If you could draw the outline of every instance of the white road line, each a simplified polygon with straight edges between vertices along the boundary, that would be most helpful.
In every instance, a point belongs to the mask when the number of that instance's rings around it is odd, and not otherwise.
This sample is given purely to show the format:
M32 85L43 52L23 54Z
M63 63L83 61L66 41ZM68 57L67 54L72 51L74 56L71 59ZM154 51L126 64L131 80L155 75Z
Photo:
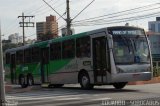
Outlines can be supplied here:
M49 92L51 93L47 92L48 93L44 92L39 92L37 93L36 91L36 94L32 93L28 93L20 94L8 94L8 96L18 96L22 97L31 96L36 96L49 95L53 96L62 95L75 95L80 93L68 93L70 92L66 93L55 93Z
M53 99L56 100L74 100L78 99L79 100L84 98L76 97L72 97L74 98L63 98Z
M19 100L36 100L49 99L63 98L69 98L67 97L71 98L72 97L84 96L87 94L81 94L79 95L71 95L59 96L45 95L46 96L42 95L40 96L42 97L36 96L28 96L24 97L18 96L7 96L6 95L7 99L12 100L10 99Z
M110 100L112 98L95 98L97 99L90 99L95 101L96 100L103 100L101 101L106 100Z

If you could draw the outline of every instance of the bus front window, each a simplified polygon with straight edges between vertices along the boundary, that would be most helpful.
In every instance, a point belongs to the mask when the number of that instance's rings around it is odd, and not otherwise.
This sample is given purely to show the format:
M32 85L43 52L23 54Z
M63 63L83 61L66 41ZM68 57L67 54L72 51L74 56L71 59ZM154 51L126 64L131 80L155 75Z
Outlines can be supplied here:
M150 62L149 57L149 50L146 38L144 37L139 37L133 36L133 37L117 36L119 37L115 36L117 37L113 37L114 46L113 50L115 62L117 64L125 64L142 63L148 63Z
M142 37L137 38L133 39L135 52L135 57L138 57L139 58L139 62L141 63L145 63L150 61L149 58L149 50L146 38Z
M130 64L134 62L134 58L133 49L132 45L131 40L125 37L119 36L113 38L114 46L113 50L115 62L117 64Z

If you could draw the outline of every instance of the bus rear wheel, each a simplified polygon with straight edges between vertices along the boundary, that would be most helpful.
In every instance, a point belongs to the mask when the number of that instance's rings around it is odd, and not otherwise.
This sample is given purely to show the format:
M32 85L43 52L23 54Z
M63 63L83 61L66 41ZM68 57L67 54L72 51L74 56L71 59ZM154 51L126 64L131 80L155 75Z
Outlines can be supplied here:
M55 88L59 88L63 87L64 84L55 84L53 85Z
M93 89L94 85L90 84L90 79L88 74L86 73L82 73L80 76L80 82L81 88L86 90Z
M19 84L20 84L22 88L26 88L27 86L26 82L25 77L26 76L22 75L19 77Z
M119 83L114 83L113 85L116 89L120 89L124 88L127 83L128 82L117 82Z

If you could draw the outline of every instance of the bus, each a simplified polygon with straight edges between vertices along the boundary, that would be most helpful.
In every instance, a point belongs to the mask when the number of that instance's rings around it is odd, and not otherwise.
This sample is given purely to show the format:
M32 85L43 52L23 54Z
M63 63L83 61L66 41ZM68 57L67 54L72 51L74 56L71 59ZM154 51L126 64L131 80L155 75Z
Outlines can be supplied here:
M136 27L126 26L115 26L113 27L108 27L95 30L72 35L53 39L24 46L7 50L5 51L6 61L5 67L6 73L6 80L11 82L13 84L20 84L22 88L36 84L46 84L51 85L55 87L61 87L65 84L74 84L79 83L82 89L92 89L96 85L113 85L117 89L122 89L128 82L135 81L141 81L150 80L152 77L152 61L149 42L144 30L144 29Z

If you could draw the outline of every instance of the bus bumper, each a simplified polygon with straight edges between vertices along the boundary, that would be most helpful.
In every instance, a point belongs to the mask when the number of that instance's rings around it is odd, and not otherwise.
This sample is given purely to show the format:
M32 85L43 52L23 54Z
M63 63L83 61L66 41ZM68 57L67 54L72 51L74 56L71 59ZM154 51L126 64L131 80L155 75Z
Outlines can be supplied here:
M139 81L144 81L151 80L152 76L152 73L150 72L144 72L142 73L121 73L112 75L112 82L124 82Z

